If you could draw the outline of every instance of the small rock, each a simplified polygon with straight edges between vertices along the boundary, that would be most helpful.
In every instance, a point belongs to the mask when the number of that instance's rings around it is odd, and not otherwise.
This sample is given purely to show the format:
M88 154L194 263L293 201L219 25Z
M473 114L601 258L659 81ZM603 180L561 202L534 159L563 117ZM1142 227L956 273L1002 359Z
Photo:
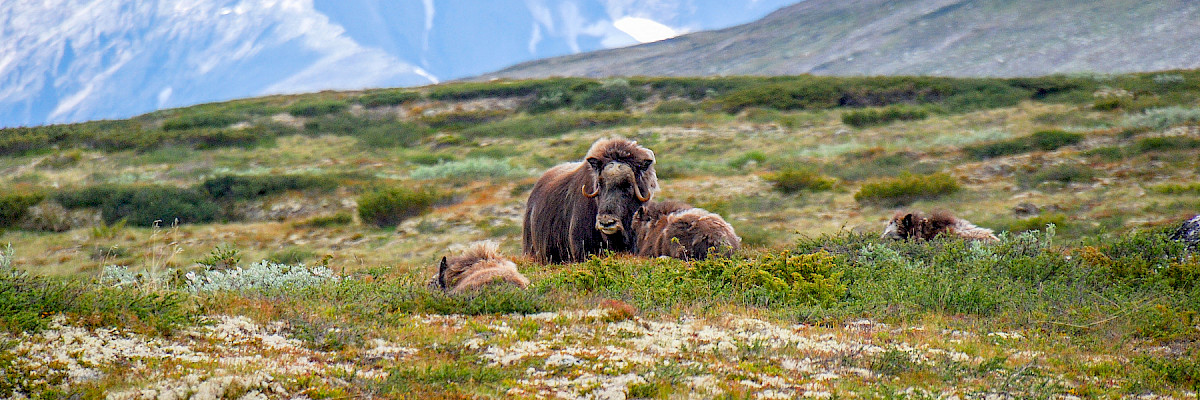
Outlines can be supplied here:
M1015 206L1013 209L1014 214L1019 217L1023 217L1034 216L1039 214L1041 210L1038 206L1032 203L1027 202L1023 202Z

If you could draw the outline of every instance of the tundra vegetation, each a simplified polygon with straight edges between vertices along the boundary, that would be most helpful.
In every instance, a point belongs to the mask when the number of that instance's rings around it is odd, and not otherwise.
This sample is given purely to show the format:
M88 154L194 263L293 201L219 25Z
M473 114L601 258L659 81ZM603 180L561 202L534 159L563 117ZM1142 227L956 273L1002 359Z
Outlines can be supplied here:
M1008 394L1018 398L1106 398L1152 396L1188 398L1200 390L1200 262L1193 248L1167 239L1178 223L1200 212L1200 70L1160 73L1003 79L779 77L564 79L454 83L426 87L263 97L160 111L128 119L0 130L0 390L0 397L103 397L193 395L331 398L607 396L760 398L807 396L919 398ZM627 137L655 152L660 200L680 200L720 215L735 228L743 247L732 256L685 261L603 253L577 263L544 265L517 256L516 267L531 282L526 290L500 286L455 296L427 289L425 283L454 245L492 239L504 254L520 255L523 205L542 170L581 159L597 138ZM927 241L880 240L885 223L899 208L949 211L1000 236L994 244L945 237Z

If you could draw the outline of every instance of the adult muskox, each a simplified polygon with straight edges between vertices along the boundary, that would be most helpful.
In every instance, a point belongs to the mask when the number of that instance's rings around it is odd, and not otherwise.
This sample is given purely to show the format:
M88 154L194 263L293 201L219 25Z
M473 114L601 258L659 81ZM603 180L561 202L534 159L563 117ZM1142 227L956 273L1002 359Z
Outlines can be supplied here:
M741 241L730 224L717 214L676 201L657 201L645 204L635 217L633 225L637 236L638 254L647 257L667 256L685 260L705 259L709 254L717 254L728 257L739 249Z
M649 201L658 188L654 165L655 159L652 151L626 139L602 139L592 145L583 162L568 163L551 168L535 184L528 199L523 226L523 252L542 263L580 262L590 255L606 249L614 251L635 251L636 244L631 224L634 213L645 203Z

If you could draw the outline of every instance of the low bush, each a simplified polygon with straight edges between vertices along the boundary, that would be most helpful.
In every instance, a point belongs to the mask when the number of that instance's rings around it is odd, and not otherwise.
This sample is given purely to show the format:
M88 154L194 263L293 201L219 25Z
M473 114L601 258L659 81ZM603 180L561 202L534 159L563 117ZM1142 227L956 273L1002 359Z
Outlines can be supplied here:
M1177 125L1195 123L1200 122L1200 108L1190 108L1174 106L1170 107L1148 109L1141 113L1127 116L1122 122L1122 125L1128 128L1138 128L1156 130L1163 130Z
M888 124L895 121L904 121L921 120L927 118L929 113L926 109L909 106L890 106L881 110L869 109L864 110L848 111L842 114L842 121L847 125L858 128L876 125L881 125Z
M605 128L636 123L639 119L634 115L622 112L561 112L557 113L517 116L465 129L461 134L466 137L493 137L538 138L556 136L575 130Z
M157 221L167 225L177 222L182 223L201 223L214 221L218 214L218 206L203 190L161 186L135 186L103 185L81 189L61 191L55 195L55 199L66 208L98 208L105 222L111 224L123 219L136 226L153 226Z
M665 114L673 114L690 112L694 112L698 110L699 106L691 101L680 99L673 99L671 100L666 100L659 103L653 110L654 113Z
M206 179L199 187L213 199L225 201L239 201L252 200L288 191L311 190L325 192L331 191L339 187L339 182L336 178L325 176L303 175L273 175L251 176L228 175Z
M420 180L443 179L461 179L476 180L484 178L503 178L528 176L528 171L514 166L508 161L489 158L470 158L465 160L444 162L434 165L420 166L410 173L411 178Z
M302 100L288 107L288 113L297 117L316 117L324 115L338 113L346 110L350 105L346 102L341 100L323 99L315 99L313 100Z
M225 128L244 119L238 116L223 112L209 111L190 114L182 115L168 119L163 122L162 129L167 131L176 130L184 130L200 128Z
M1048 213L1027 218L1015 220L1005 225L996 227L1002 231L1006 231L1016 233L1020 233L1032 231L1044 231L1051 224L1060 229L1068 227L1068 219L1067 215L1060 213Z
M1138 139L1134 146L1135 151L1142 153L1193 149L1200 148L1200 139L1184 136L1161 136L1157 137L1149 137Z
M389 89L391 90L372 91L363 95L356 99L357 102L367 108L373 108L387 106L394 106L417 100L421 97L420 93L402 89Z
M358 198L358 212L362 222L382 227L395 226L403 220L429 212L437 202L444 198L444 196L432 190L416 190L405 188L387 188L372 191L364 194Z
M833 188L836 183L834 179L825 176L811 169L797 169L789 168L769 174L763 176L763 179L771 183L774 190L788 194L804 191L816 192L829 190Z
M41 202L46 197L38 193L7 193L5 194L0 194L0 228L16 226L27 213L29 208Z
M338 213L333 215L313 217L297 224L298 227L319 228L323 228L353 224L353 218L350 214L344 213Z
M897 206L911 203L918 200L935 198L955 193L960 190L960 186L954 177L944 173L937 173L929 175L916 175L905 173L895 178L884 178L865 183L854 196L855 200L861 203L876 204L886 206Z
M592 258L581 265L581 269L559 276L568 287L595 293L600 297L625 299L639 309L664 310L678 305L717 301L756 306L793 306L830 305L844 297L846 287L840 278L840 260L825 253L800 254L785 252L765 254L752 259L714 257L689 263L672 259L639 260L609 256Z
M1185 194L1200 195L1200 183L1191 183L1187 184L1163 184L1151 186L1149 190L1159 193L1173 195L1180 195Z
M1056 130L1038 131L1031 135L1015 138L1008 140L963 147L964 151L976 158L983 159L1028 152L1037 150L1046 151L1051 151L1068 145L1072 145L1081 142L1085 137L1081 134Z
M728 166L731 168L741 168L752 162L759 165L763 164L767 159L766 154L760 151L749 151L729 161Z
M460 130L473 126L502 119L508 116L510 112L502 110L476 110L472 111L460 111L446 112L427 116L423 116L419 118L421 122L435 129Z
M165 333L192 322L194 312L189 306L185 295L171 291L154 291L132 290L104 285L97 285L72 279L31 275L0 263L0 330L16 335L22 332L37 332L47 327L51 315L66 314L77 317L86 317L85 321L93 327L110 327L115 325L145 329ZM11 257L11 247L5 257Z
M590 90L580 93L574 102L579 108L604 111L615 111L624 110L627 102L644 100L649 94L640 88L632 87L628 81L620 78L604 80L601 85L591 87Z
M1090 182L1096 177L1097 173L1094 169L1086 165L1077 163L1063 163L1061 164L1052 165L1042 167L1033 171L1025 171L1016 173L1015 176L1018 183L1025 187L1034 187L1042 183L1053 183L1062 184Z

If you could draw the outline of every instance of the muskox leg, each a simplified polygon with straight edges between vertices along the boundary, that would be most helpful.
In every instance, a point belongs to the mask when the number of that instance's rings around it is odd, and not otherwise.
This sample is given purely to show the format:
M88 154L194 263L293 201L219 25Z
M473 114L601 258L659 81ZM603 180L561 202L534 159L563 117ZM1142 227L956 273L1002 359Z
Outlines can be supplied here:
M438 282L439 286L442 290L446 290L445 273L448 266L447 261L447 257L443 256L440 262L438 274Z

